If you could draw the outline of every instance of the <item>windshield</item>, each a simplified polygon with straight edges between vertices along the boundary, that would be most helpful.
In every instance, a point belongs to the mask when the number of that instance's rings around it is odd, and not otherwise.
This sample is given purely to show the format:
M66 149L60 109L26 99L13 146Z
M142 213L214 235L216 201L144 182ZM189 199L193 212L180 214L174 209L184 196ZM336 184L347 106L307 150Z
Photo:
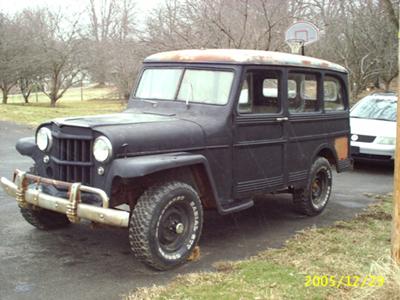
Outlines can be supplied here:
M228 102L229 96L234 75L232 71L198 70L188 69L177 69L151 68L144 71L135 94L135 98L163 100L173 100L212 104L223 105Z
M392 100L377 98L367 98L361 101L358 105L357 104L351 112L351 117L370 119L375 119L391 121L396 121L397 100Z

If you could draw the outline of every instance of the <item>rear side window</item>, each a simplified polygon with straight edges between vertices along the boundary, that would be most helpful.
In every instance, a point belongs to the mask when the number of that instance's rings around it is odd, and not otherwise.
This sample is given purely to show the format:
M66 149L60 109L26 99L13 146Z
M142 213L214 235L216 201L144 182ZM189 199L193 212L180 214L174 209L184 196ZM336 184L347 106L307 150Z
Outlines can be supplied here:
M279 71L267 69L256 69L254 70L248 70L244 81L243 81L238 104L238 112L241 114L275 114L281 111L281 106L280 97L281 91L279 87L281 80L281 72Z
M337 78L330 76L325 76L324 81L324 109L327 111L340 111L344 110L343 94L343 90L342 86L340 82Z
M314 112L319 110L317 98L318 84L317 76L315 74L311 74L296 72L290 72L288 78L288 90L289 110L291 113Z

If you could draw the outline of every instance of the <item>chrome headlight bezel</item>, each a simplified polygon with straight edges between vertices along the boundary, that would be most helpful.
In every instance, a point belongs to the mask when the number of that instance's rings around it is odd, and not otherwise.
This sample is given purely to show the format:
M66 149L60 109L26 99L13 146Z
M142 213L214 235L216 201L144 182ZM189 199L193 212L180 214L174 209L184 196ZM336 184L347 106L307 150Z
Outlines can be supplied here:
M46 152L50 150L52 146L53 142L53 139L52 134L50 129L46 127L43 127L39 129L36 134L36 144L41 151Z
M96 138L93 144L93 147L92 152L95 159L97 161L101 163L105 163L105 162L109 161L112 156L113 151L111 142L108 138L104 136L99 136L101 137Z

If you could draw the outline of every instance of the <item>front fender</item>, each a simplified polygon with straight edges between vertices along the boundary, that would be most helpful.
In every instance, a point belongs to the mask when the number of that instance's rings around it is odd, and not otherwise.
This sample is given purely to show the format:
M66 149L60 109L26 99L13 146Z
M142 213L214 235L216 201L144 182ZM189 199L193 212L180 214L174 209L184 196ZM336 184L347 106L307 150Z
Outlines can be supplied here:
M132 157L117 159L113 161L108 173L106 183L107 181L107 193L111 196L111 186L114 178L119 177L128 179L141 177L161 171L168 170L180 167L196 165L200 164L204 166L213 194L215 200L218 207L220 202L218 196L215 184L207 159L203 155L184 152L174 153L151 155Z
M132 178L145 176L156 172L175 168L197 164L202 164L208 167L208 163L206 158L203 155L187 153L181 152L183 153L173 153L141 156L117 159L112 162L108 177L114 178L114 177L118 176L122 178Z
M33 157L36 149L35 137L25 137L27 138L22 138L18 140L15 146L16 149L20 154L24 156L28 156Z

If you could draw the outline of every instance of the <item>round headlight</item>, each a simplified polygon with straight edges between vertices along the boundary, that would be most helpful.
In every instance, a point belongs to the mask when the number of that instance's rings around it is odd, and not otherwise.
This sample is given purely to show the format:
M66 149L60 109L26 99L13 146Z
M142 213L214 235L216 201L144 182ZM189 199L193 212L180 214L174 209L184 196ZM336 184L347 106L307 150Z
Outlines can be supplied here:
M93 154L95 159L99 162L104 162L108 160L111 157L112 153L112 145L109 139L104 136L101 136L97 138L96 139L93 146Z
M38 130L36 137L36 143L38 147L41 151L49 151L52 145L52 135L50 129L46 128L47 127L43 127Z

